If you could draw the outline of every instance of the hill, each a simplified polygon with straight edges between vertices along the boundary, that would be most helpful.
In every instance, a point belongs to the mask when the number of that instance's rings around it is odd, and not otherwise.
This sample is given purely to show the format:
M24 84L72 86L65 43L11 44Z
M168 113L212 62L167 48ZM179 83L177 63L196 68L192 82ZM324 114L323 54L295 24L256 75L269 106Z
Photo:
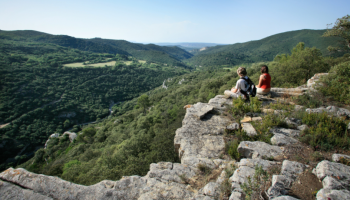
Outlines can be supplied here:
M330 55L327 49L328 45L335 45L340 39L333 37L321 37L325 30L310 30L307 29L303 30L291 31L270 36L260 40L234 44L230 45L224 45L212 47L208 47L206 50L198 52L196 55L184 62L196 66L215 66L226 65L231 66L246 63L251 63L263 61L272 61L277 54L284 54L288 53L300 42L304 42L306 47L315 47L321 50L322 54L326 56Z
M125 55L102 53L95 53L61 46L51 43L46 43L23 39L21 35L41 36L41 33L30 31L28 32L16 32L16 37L11 36L11 40L1 37L0 42L0 135L0 158L1 168L6 164L15 165L31 157L36 150L44 144L48 136L55 132L62 133L74 126L73 131L79 130L79 125L101 120L111 114L111 108L114 103L120 103L132 99L153 88L160 86L164 80L187 72L183 67L172 67L136 60ZM81 62L80 67L65 67L64 64ZM170 56L162 52L166 56Z
M124 40L113 40L97 38L89 39L85 39L75 38L70 36L64 35L53 35L35 31L0 31L0 39L19 41L35 42L55 44L64 47L68 47L78 49L84 51L89 51L97 53L101 53L118 54L129 56L134 56L139 59L145 60L150 62L163 63L173 66L179 66L186 67L181 60L191 58L192 54L180 48L176 47L165 47L154 45L148 45L132 43Z

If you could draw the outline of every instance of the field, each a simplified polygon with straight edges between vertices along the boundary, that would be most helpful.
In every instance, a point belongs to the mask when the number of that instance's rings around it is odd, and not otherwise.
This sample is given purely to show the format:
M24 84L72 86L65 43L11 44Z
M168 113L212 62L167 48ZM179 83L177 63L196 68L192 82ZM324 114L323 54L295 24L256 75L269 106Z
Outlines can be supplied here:
M83 67L87 66L96 67L103 67L107 65L108 66L114 66L116 62L117 61L112 61L108 62L102 63L89 64L83 65L83 62L77 63L64 64L64 66L69 67Z

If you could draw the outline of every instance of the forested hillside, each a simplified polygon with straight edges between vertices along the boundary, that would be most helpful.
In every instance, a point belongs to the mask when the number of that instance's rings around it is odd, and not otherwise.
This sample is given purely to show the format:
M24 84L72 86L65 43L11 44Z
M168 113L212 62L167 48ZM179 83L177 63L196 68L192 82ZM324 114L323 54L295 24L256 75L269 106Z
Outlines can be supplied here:
M142 93L158 86L167 78L185 73L184 68L165 67L152 63L141 63L125 56L109 54L101 54L88 52L47 43L30 42L0 39L0 90L0 124L5 126L0 129L1 139L1 169L9 164L14 165L29 158L36 149L42 147L48 136L55 132L61 133L71 128L75 125L102 119L110 114L109 108L113 103L122 102L137 97ZM115 65L102 67L91 67L87 66L78 68L64 67L63 64L76 62L97 63L102 63L115 60ZM73 131L78 131L77 126ZM129 65L123 64L129 61Z
M327 46L337 44L340 39L335 37L321 37L325 30L300 30L296 31L291 31L270 36L260 40L221 46L210 47L206 50L198 52L195 56L185 61L185 62L194 66L223 66L221 65L231 66L246 63L251 63L263 61L271 61L275 58L277 54L289 53L299 42L304 42L306 47L315 47L319 49L324 56L330 55L327 49ZM340 55L332 55L335 56L341 56L342 52Z
M47 43L54 44L64 47L68 47L78 49L84 51L89 51L99 53L120 54L130 56L135 56L136 58L145 60L151 62L155 62L162 63L174 66L179 66L186 67L181 60L191 58L192 54L180 48L176 47L164 47L150 44L148 45L133 43L123 40L114 40L97 38L91 39L85 39L75 38L70 36L64 35L53 35L39 32L35 31L0 31L0 39L19 41ZM146 53L139 53L139 51L146 52ZM151 53L147 53L150 51Z
M117 112L122 114L102 121L97 124L92 124L82 130L74 142L70 143L68 137L52 138L48 144L48 148L39 150L32 159L21 166L33 172L58 176L73 182L88 185L93 184L105 179L117 180L126 175L145 175L149 169L149 164L161 161L177 162L178 158L174 151L173 143L175 130L181 127L181 122L185 113L184 105L200 102L205 102L219 94L223 94L224 90L232 88L238 79L236 67L230 69L220 69L188 73L165 81L166 89L160 87L150 91L138 98L119 106L113 107ZM256 84L260 74L260 64L266 64L270 67L273 87L289 86L294 87L304 83L307 75L312 76L316 73L328 71L331 67L340 63L348 62L349 56L334 59L322 57L318 49L305 47L303 43L299 43L291 52L285 55L278 55L276 61L246 65L249 76ZM321 99L309 100L304 96L294 100L309 107L322 104ZM309 66L309 68L300 68L296 66Z

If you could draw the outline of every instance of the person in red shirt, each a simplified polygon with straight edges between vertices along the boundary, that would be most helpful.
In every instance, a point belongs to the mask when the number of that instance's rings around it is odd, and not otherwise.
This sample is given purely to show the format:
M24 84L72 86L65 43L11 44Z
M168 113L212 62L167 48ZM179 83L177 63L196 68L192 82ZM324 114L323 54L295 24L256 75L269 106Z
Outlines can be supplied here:
M262 73L259 79L259 84L257 86L257 94L268 94L270 91L271 87L270 82L271 84L271 77L269 73L268 72L268 67L266 65L262 65L264 66L261 66L261 73Z

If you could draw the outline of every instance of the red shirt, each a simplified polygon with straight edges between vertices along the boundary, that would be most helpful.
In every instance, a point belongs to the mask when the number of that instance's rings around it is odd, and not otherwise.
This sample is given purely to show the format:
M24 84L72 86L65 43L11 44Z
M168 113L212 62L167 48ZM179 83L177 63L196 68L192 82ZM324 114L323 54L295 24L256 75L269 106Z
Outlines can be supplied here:
M260 88L262 89L266 89L271 88L270 84L271 80L271 76L267 73L262 74L265 75L265 80L262 80L262 84Z

